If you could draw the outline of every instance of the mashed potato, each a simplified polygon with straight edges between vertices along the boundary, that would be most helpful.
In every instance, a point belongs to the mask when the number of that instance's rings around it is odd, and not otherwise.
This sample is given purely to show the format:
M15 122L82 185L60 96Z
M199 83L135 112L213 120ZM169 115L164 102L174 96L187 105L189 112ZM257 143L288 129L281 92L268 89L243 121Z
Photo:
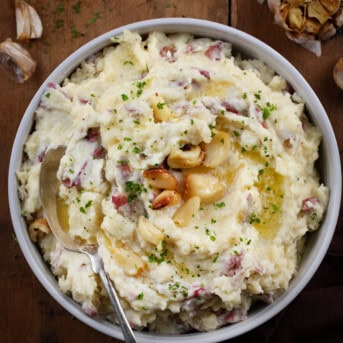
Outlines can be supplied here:
M35 113L35 127L24 148L26 155L18 175L23 214L30 223L42 217L38 181L41 163L47 150L62 145L68 147L57 172L61 183L59 193L58 208L61 224L73 236L98 245L105 267L117 289L129 321L135 328L163 332L176 333L194 329L204 331L245 319L251 305L258 300L269 302L285 291L297 270L306 233L318 228L327 204L328 189L320 183L314 166L321 138L318 129L311 124L304 113L304 104L298 96L289 92L287 83L260 61L233 57L229 43L181 34L167 36L159 32L151 33L145 40L137 33L126 32L113 39L113 45L85 61L62 85L50 83ZM88 257L62 249L51 234L38 235L38 242L45 260L49 262L63 292L71 295L89 315L113 318L108 299L99 279L93 274Z

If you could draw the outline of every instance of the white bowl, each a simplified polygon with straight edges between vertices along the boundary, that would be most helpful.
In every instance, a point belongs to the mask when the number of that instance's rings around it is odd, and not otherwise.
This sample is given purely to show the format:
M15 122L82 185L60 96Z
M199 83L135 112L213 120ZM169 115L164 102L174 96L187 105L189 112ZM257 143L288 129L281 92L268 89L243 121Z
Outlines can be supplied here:
M15 172L21 167L23 146L32 128L34 112L49 82L59 83L66 77L85 59L106 46L111 44L110 38L119 34L124 30L136 31L142 34L155 30L167 32L187 32L198 35L232 42L234 50L242 52L246 55L260 59L265 62L280 75L286 78L300 96L305 100L308 113L311 119L324 135L320 150L320 170L323 181L330 189L330 197L325 217L319 230L310 235L299 271L292 281L288 290L284 293L271 304L250 312L245 321L227 326L211 332L183 334L174 336L140 332L136 332L136 336L139 342L148 342L155 340L162 342L217 342L238 336L260 325L270 319L289 304L302 290L316 271L325 255L333 235L335 229L340 207L341 193L341 175L340 158L334 133L322 105L309 85L296 69L283 57L264 43L249 35L233 28L216 23L196 19L176 18L164 18L144 21L117 28L94 39L73 53L53 71L37 92L26 110L18 130L13 147L10 161L8 191L11 216L19 244L28 263L38 279L55 300L74 316L95 329L111 336L122 339L122 335L119 327L104 320L92 318L83 313L80 306L67 296L61 292L54 277L35 246L31 243L24 220L21 216L21 206L18 196Z

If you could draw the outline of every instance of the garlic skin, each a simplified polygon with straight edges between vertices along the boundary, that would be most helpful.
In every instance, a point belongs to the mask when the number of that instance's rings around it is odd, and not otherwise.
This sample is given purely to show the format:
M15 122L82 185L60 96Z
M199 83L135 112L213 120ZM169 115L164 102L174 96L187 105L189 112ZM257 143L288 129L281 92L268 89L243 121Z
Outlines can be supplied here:
M335 82L340 89L343 90L343 58L341 58L336 64L333 70L333 77Z
M26 2L22 0L16 0L15 4L16 22L17 35L17 39L21 41L26 42L31 39L36 39L41 37L43 30L41 20L38 14L34 8Z
M11 78L17 82L22 83L31 77L35 70L37 65L37 63L31 56L27 50L23 48L20 44L13 42L10 38L0 44L0 64L4 70L8 72Z
M331 38L337 34L343 25L343 0L268 0L268 4L269 8L274 15L275 23L283 27L286 31L286 36L293 41L301 45L319 57L321 54L321 42Z

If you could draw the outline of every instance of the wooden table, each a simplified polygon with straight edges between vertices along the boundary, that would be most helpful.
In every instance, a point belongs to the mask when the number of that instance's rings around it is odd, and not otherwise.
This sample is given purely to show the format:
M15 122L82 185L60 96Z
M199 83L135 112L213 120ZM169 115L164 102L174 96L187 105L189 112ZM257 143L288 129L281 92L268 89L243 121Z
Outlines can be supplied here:
M32 78L23 84L18 84L8 79L5 74L1 73L0 93L1 127L0 145L2 150L1 181L0 280L1 317L0 322L1 342L97 342L118 342L113 339L95 331L74 318L56 303L39 283L29 268L15 240L10 217L7 198L7 173L11 149L17 128L24 112L31 98L48 75L64 58L88 41L102 33L125 24L146 19L161 17L190 17L206 19L236 27L264 41L285 56L305 77L317 93L327 112L336 133L341 152L343 147L343 94L334 84L332 77L332 69L336 60L343 55L343 34L324 44L322 57L318 58L286 38L282 29L272 23L272 16L265 5L259 5L256 0L216 0L187 0L84 0L80 1L54 0L30 0L42 17L44 29L43 38L27 45L31 54L38 62L38 68ZM16 37L16 32L13 0L1 0L0 5L0 40ZM342 233L338 229L335 240L342 243Z

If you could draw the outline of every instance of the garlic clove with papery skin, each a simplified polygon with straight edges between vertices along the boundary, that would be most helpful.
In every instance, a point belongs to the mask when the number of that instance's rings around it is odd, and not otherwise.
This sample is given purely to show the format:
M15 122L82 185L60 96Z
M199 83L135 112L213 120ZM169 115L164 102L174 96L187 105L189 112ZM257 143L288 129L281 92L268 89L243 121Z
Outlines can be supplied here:
M333 73L334 80L338 87L342 90L343 90L343 58L341 58L336 64L334 68Z
M27 50L23 48L20 44L13 42L10 38L0 44L0 66L9 73L10 77L16 81L22 83L31 77L36 68L37 63L32 57Z
M16 21L17 35L17 39L21 41L27 41L31 39L36 39L41 37L43 30L41 20L38 14L34 8L26 2L22 0L16 0L15 5Z

